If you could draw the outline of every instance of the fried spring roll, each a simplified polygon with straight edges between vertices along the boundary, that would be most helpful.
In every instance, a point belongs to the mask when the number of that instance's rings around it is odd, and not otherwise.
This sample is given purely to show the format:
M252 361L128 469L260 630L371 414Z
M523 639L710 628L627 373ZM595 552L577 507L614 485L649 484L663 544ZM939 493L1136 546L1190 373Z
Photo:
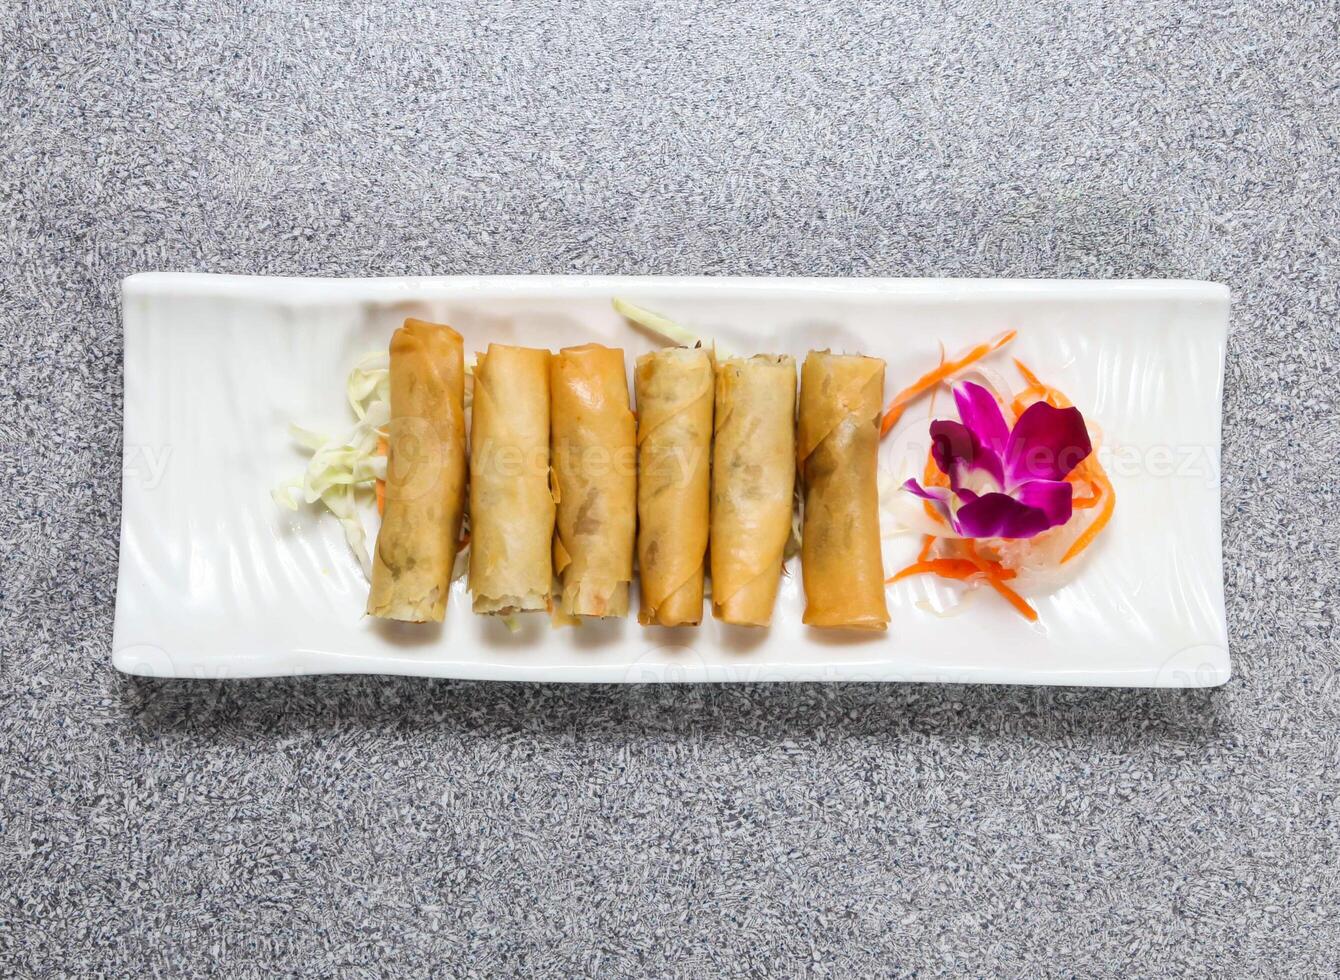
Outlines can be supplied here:
M795 448L796 364L790 356L760 355L722 360L716 369L715 416L711 503L711 563L713 616L734 625L767 626L770 622L780 580L785 548L791 532L796 462Z
M552 543L556 511L549 478L550 404L549 351L491 344L486 353L478 355L474 378L470 457L470 490L471 536L469 579L474 611L485 615L549 609L552 581Z
M562 350L551 359L551 450L557 508L553 566L561 581L559 611L566 616L626 617L632 572L636 514L636 424L629 403L623 351L592 344Z
M466 462L464 411L463 339L450 327L410 318L395 332L390 345L390 407L385 508L373 558L372 579L366 613L382 618L416 622L443 621L459 538L465 496Z
M641 356L636 363L635 380L638 429L638 521L637 544L641 598L638 621L644 625L698 625L703 615L704 565L708 540L709 479L713 408L713 365L711 355L704 349L670 348Z
M809 353L802 368L798 429L798 461L804 488L802 568L806 597L805 624L820 627L884 630L889 619L885 598L877 486L877 455L885 364L882 360L858 355L835 355L825 351Z

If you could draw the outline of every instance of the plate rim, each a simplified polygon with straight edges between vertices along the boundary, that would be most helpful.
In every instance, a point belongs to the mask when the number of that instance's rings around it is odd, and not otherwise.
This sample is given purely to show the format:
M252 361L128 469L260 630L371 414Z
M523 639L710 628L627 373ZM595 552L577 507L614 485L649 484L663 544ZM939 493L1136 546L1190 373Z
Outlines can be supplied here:
M119 281L124 342L131 300L187 292L206 299L232 296L243 290L258 300L291 304L339 299L436 299L481 290L512 295L609 293L612 289L707 292L715 289L824 292L938 299L1030 298L1042 300L1177 299L1223 306L1223 315L1216 327L1219 344L1216 389L1219 412L1215 451L1222 454L1224 372L1232 295L1228 285L1197 279L964 278L718 276L565 274L318 277L152 271L132 274ZM1148 688L1211 688L1228 683L1233 673L1227 631L1222 555L1222 478L1216 481L1220 610L1223 644L1213 644L1214 654L1188 682L1173 683L1158 667L1109 670L1104 679L1094 680L1092 667L1072 671L964 667L946 668L941 677L898 677L895 663L878 676L880 669L863 663L857 673L835 663L827 672L798 668L794 676L762 676L782 672L778 664L714 664L701 669L659 670L657 676L631 677L626 663L596 664L574 670L570 665L452 664L449 673L433 669L434 662L371 664L363 653L337 656L330 663L289 670L233 668L226 675L233 678L367 674L548 683L850 682L984 684ZM128 521L123 478L117 593L112 662L117 670L132 675L188 680L205 674L161 673L134 654L140 645L119 645L124 547ZM123 454L127 448L127 390L123 388ZM1121 673L1147 675L1154 675L1150 683L1121 679ZM132 345L123 343L123 380Z

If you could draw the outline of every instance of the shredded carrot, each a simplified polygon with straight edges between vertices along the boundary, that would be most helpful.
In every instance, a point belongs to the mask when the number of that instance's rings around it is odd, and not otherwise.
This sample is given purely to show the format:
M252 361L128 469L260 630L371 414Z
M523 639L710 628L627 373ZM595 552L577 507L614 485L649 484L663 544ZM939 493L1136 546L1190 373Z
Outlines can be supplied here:
M1004 598L1022 615L1030 621L1037 621L1037 612L1019 594L1005 584L1005 579L1013 577L1015 573L978 554L969 540L967 546L968 558L946 558L930 559L922 557L885 581L888 585L917 574L934 574L944 578L961 581L980 575L990 587ZM923 549L923 555L930 549L926 545Z
M940 486L947 487L951 485L948 476L942 472L934 458L933 451L928 451L923 474L923 486Z
M1073 509L1089 509L1098 504L1103 496L1102 484L1095 481L1091 481L1093 489L1092 495L1086 497L1073 499L1072 503Z
M1021 374L1028 383L1028 387L1014 399L1015 414L1020 414L1019 407L1023 400L1031 396L1046 401L1054 407L1063 408L1071 407L1072 403L1061 391L1040 381L1037 376L1024 362L1017 358L1013 360Z
M941 471L936 463L932 452L928 451L926 463L924 468L922 485L948 487L950 483L948 476ZM927 515L936 522L941 524L945 523L943 516L932 504L929 500L923 500L922 504Z
M1020 359L1014 357L1013 361L1019 371L1029 385L1034 388L1043 388L1045 387L1034 372Z
M881 426L881 436L886 435L895 425L909 402L960 371L1012 341L1018 332L1010 330L982 344L977 345L959 358L944 362L895 395L886 410Z
M959 580L967 579L980 571L974 563L965 559L941 558L915 562L886 580L886 584L891 584L913 575L931 573L944 577Z
M1098 514L1065 553L1061 559L1062 564L1074 558L1088 547L1098 536L1111 518L1115 508L1115 494L1111 482L1097 460L1093 460L1091 473L1089 477L1099 491L1102 498L1102 507Z
M1032 402L1046 397L1046 386L1036 385L1030 385L1015 396L1011 406L1013 412L1017 419Z
M1000 595L1004 598L1022 615L1030 621L1036 621L1038 617L1036 610L1017 593L1004 584L1004 580L1016 576L1012 570L1006 569L998 563L985 558L978 553L974 542L970 539L965 542L969 558L985 575L987 583Z
M986 581L993 589L1007 601L1023 616L1031 622L1038 620L1038 615L1035 609L1017 593L999 580L988 575Z
M919 553L917 561L924 562L928 560L931 552L937 539L934 535L926 534L923 539L923 545Z
M939 357L937 369L942 368L946 361L946 352L943 340L938 341L939 353ZM934 417L936 401L939 390L938 386L931 389L930 405L929 408L931 416Z

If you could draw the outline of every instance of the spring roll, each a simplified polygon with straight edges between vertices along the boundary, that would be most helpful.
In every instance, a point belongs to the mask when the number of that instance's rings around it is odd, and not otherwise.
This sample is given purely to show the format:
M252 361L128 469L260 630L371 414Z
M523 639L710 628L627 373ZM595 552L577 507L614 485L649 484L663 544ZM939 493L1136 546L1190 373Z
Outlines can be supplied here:
M635 375L638 429L638 521L637 544L641 598L639 622L645 625L698 625L703 615L704 565L708 540L709 480L713 409L713 365L711 355L705 349L671 348L644 355L637 360Z
M465 496L466 464L464 409L463 339L450 327L409 318L393 336L390 347L390 408L385 508L373 558L372 580L366 613L381 618L418 622L443 621L458 544Z
M626 617L633 562L636 515L636 422L630 408L623 351L590 344L561 350L551 361L551 451L557 511L553 566L561 581L559 611L566 616Z
M555 508L549 477L549 438L550 418L549 351L491 344L486 353L478 355L474 376L470 456L470 491L471 539L469 577L474 613L503 615L549 608L552 583L552 548Z
M716 370L715 417L711 504L711 568L714 617L734 625L765 626L770 623L791 528L796 467L795 445L796 365L790 356L763 355L722 360Z
M889 619L885 598L877 488L877 455L885 364L882 360L858 355L835 355L826 351L809 353L802 368L798 429L798 461L804 488L802 568L806 599L804 623L818 627L884 630Z

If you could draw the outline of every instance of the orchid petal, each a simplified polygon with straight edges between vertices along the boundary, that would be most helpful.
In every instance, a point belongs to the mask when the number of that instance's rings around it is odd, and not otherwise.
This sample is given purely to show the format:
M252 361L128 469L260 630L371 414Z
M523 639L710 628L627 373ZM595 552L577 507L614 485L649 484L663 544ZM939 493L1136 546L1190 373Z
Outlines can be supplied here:
M947 522L952 525L952 516L949 503L949 490L940 487L924 488L914 479L909 479L902 485L903 489L930 502Z
M962 423L949 420L938 420L931 423L930 430L932 455L938 467L950 477L951 485L956 489L967 481L968 470L980 470L992 479L996 487L1004 486L1004 466L999 456L984 446L975 433Z
M966 428L975 434L980 443L999 457L1003 455L1007 447L1010 431L995 396L984 386L969 382L953 387L953 392L960 419Z
M1057 408L1045 402L1037 402L1027 408L1016 422L1010 435L1005 455L1008 485L1012 487L1029 480L1061 480L1093 450L1082 415L1077 408Z
M996 537L1005 538L1031 538L1050 527L1047 515L1041 510L1024 504L1005 493L987 493L960 507L957 512L955 522L956 529L961 533L974 538Z
M1040 511L1046 516L1049 528L1066 523L1072 515L1073 486L1069 482L1061 481L1033 480L1012 488L1011 495L1025 505Z

